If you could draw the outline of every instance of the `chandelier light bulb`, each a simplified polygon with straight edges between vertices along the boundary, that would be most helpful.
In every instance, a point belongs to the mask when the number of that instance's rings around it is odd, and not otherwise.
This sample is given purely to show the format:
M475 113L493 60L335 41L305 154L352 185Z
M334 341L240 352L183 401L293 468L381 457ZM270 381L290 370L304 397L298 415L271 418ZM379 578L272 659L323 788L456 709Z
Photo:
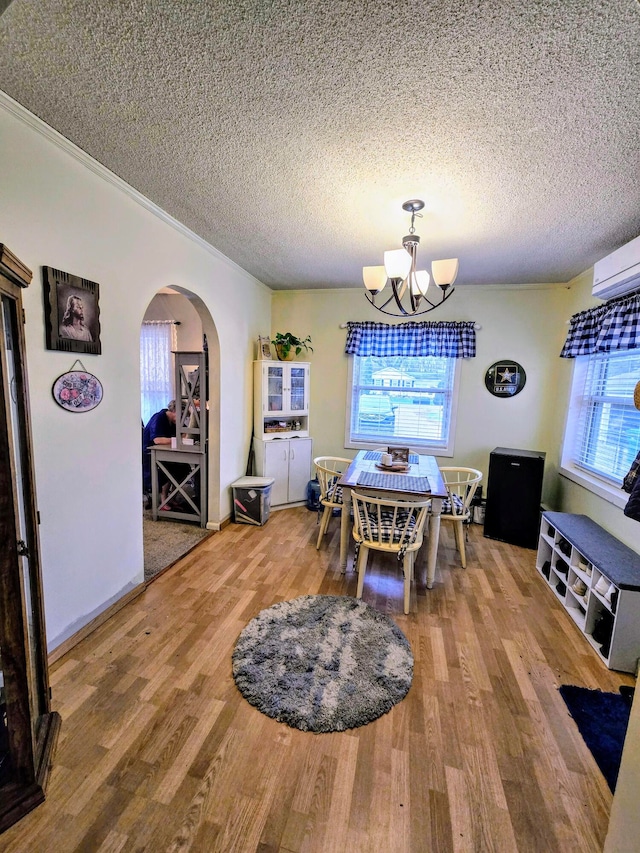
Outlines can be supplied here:
M386 284L387 278L387 274L384 266L368 266L363 268L363 278L364 284L368 291L374 296L383 290Z
M443 289L450 286L454 283L457 276L459 264L458 259L447 259L432 261L432 273L434 281L437 285Z
M387 275L391 279L398 278L403 280L407 278L411 269L412 257L404 248L401 249L384 251L384 265Z
M414 274L412 282L411 289L414 296L426 296L427 291L430 283L430 274L425 270L419 270Z

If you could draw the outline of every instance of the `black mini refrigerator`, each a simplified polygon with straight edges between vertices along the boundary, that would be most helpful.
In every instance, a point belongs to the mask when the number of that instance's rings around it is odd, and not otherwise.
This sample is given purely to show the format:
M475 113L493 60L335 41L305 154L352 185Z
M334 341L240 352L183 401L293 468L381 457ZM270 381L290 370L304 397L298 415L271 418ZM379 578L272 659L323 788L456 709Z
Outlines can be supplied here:
M498 447L491 451L487 488L484 536L527 548L537 548L539 534L542 490L545 453L539 452Z

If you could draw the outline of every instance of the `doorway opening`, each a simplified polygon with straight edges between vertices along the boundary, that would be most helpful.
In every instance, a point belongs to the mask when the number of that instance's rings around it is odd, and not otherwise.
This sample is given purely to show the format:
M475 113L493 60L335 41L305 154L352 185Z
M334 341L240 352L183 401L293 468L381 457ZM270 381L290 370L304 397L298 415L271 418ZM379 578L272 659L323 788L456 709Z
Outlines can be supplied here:
M175 352L205 353L207 367L204 378L204 388L199 391L201 407L204 403L207 407L206 430L206 478L207 482L205 506L201 508L203 526L187 521L165 518L154 520L144 486L150 487L143 476L143 538L145 581L150 580L187 553L214 530L219 528L219 393L219 349L217 332L210 313L200 298L183 287L164 287L153 297L145 313L141 329L140 369L141 377L141 428L156 412L164 410L181 390L175 388Z

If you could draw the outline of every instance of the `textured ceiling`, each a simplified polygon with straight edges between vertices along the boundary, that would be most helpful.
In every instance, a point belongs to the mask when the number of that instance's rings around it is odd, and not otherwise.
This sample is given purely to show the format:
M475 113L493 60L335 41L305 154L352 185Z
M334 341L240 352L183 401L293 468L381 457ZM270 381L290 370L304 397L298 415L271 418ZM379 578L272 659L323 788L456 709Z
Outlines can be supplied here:
M424 218L416 222L421 241L419 261L456 256L460 258L459 284L566 281L640 232L640 4L630 0L344 0L13 0L0 18L0 88L260 280L272 288L361 287L361 266L381 263L383 249L397 248L410 223L401 202L417 197L426 201Z

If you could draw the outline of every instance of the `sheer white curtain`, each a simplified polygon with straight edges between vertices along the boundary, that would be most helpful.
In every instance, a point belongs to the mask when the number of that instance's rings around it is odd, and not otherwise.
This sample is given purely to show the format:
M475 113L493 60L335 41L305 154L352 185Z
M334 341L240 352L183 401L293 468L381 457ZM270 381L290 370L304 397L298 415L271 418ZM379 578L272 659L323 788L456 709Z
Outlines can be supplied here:
M174 381L172 351L177 348L176 325L170 321L144 321L141 328L140 348L141 397L142 419L145 425L153 414L165 407L174 397Z

